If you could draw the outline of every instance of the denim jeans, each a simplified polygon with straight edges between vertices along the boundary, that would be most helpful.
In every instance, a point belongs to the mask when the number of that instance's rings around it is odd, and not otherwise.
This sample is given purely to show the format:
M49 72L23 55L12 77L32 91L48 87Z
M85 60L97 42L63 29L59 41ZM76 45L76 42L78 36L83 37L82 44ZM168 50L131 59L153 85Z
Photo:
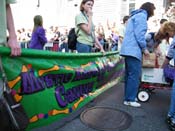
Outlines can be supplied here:
M111 51L117 51L118 49L118 45L114 45L111 47Z
M169 109L168 116L174 117L173 118L173 122L175 122L175 80L173 83L171 94L171 100Z
M68 45L67 43L62 43L58 51L60 51L61 52L64 48L65 50L65 52L69 52Z
M172 91L171 91L171 102L170 102L170 107L169 108L168 116L172 117L173 123L175 123L175 77L173 81ZM173 58L175 63L175 52L174 52L174 55ZM175 51L175 50L174 50Z
M141 63L142 65L141 61L136 58L130 56L126 56L125 59L125 91L124 100L127 101L135 101L135 99L137 95L140 82L141 72Z
M80 53L88 53L92 52L92 46L81 43L77 42L76 47L77 52Z

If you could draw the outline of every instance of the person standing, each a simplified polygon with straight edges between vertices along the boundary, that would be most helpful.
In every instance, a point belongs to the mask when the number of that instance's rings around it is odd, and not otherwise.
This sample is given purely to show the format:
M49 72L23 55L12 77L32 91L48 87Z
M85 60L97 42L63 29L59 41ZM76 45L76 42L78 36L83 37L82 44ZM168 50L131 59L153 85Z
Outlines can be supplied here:
M141 105L140 103L136 102L136 97L137 95L140 82L141 73L142 61L142 53L147 57L149 57L149 52L147 49L146 44L145 35L147 31L147 21L150 17L154 15L154 13L155 7L153 3L147 2L143 4L142 4L140 8L140 9L132 11L129 19L127 24L125 33L120 52L120 55L124 57L125 59L125 88L124 101L124 105L126 105L136 107L140 107Z
M34 18L34 24L31 40L29 46L29 48L43 50L44 45L48 42L47 41L45 30L43 27L43 19L41 15L36 15Z
M162 47L162 44L167 43L167 44L169 43L169 39L166 38L165 40L163 35L162 37L162 35L159 30L160 30L162 25L164 25L162 24L168 20L164 19L161 19L160 22L160 27L157 32L150 32L146 33L145 37L147 44L147 48L149 51L149 52L153 53L151 52L155 52L159 57L165 53L164 49L165 50L168 49L164 47L160 48L161 45Z
M11 54L9 55L14 56L20 56L21 54L21 50L20 46L17 41L17 36L15 30L14 22L11 8L10 4L17 2L14 0L1 0L0 3L0 46L6 46L10 48L11 50ZM2 89L3 85L2 76L2 72L0 68L0 99L2 96L2 91L3 93ZM7 35L6 30L8 30L9 35L8 37L8 41L7 39Z
M13 16L10 4L12 4L16 2L15 0L0 0L0 47L1 47L5 46L10 48L11 50L10 56L20 56L21 54L21 50L20 46L17 41L17 35L16 35L14 23ZM0 67L0 99L4 98L3 97L3 90L4 82L2 73L2 69ZM0 126L0 130L10 130L10 128L7 122L8 121L1 121ZM1 115L1 120L6 120L9 118L5 119L4 119ZM8 39L7 36L7 32L5 31L8 31ZM2 109L0 109L1 111L2 114Z
M119 36L117 30L116 32L114 28L111 29L112 33L111 31L111 37L110 35L111 39L111 51L117 51L118 50Z
M21 50L20 46L17 41L17 35L16 35L14 23L13 16L10 4L16 3L16 0L1 0L0 3L0 46L5 46L10 47L11 51L11 56L17 56L21 55ZM6 30L8 30L8 41L7 39L7 35Z
M123 41L124 36L126 28L126 27L129 17L128 15L127 15L123 17L123 22L120 26L119 31L119 45L118 43L119 47L119 51L120 50L122 41Z
M92 52L92 48L94 45L95 42L95 47L99 48L101 52L104 52L104 50L102 46L95 35L95 29L94 25L92 21L93 11L92 13L92 8L94 4L94 0L82 0L80 7L80 12L75 18L75 24L76 26L75 31L77 35L77 38L76 49L78 53L87 53Z
M167 67L169 63L172 58L175 62L175 23L173 22L165 22L161 27L161 29L159 31L162 36L164 36L165 39L173 38L172 43L171 41L170 47L167 53L166 57L162 66L163 69L164 67L164 74L166 78L168 76L169 79L171 79L173 84L172 83L171 99L169 110L167 114L167 116L166 121L171 131L175 131L175 83L174 78L175 80L175 73L174 75L175 69L173 68L170 69L172 70L167 72L165 71L166 69L166 65Z
M168 42L166 39L162 40L159 46L160 49L162 53L162 56L166 56L168 50L170 46L170 42L171 43L170 41L173 39L171 38ZM160 22L160 28L163 24L164 23L168 21L169 20L165 19L161 19Z

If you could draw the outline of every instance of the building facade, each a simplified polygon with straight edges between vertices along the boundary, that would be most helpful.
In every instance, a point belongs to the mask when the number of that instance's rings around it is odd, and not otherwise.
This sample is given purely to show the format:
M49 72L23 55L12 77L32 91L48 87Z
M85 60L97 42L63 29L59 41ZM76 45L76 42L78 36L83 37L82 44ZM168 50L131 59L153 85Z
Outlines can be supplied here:
M44 25L48 27L52 25L61 26L73 27L75 24L74 20L75 16L79 11L79 8L81 0L54 0L47 2L49 1L43 0L18 0L18 3L13 6L13 11L15 19L15 23L16 23L18 28L18 26L23 26L32 27L33 25L33 19L34 15L39 14L43 16L44 20ZM104 24L108 21L119 23L120 23L124 15L129 15L131 11L140 7L140 5L147 1L154 2L156 6L156 16L160 18L162 17L162 15L166 8L173 0L121 0L95 0L95 3L93 8L94 16L93 16L95 25L96 24L100 23Z

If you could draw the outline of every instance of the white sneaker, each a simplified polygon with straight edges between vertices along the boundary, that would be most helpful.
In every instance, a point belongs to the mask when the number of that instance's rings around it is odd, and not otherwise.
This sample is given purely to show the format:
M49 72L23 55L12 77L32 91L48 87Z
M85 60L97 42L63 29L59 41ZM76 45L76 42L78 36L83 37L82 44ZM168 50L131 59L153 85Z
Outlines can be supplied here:
M124 105L126 105L134 107L141 107L141 103L140 105L139 103L134 101L135 102L125 101L124 100Z
M135 98L135 101L138 102L138 98Z

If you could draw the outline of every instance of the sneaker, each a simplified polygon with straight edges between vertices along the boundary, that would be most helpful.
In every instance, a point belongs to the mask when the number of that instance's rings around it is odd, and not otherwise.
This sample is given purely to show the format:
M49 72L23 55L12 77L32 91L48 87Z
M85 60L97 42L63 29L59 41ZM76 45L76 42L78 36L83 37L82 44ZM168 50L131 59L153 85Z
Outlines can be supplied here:
M140 106L142 105L137 102L136 101L132 102L128 101L124 101L124 105L126 105L134 107L142 107Z
M138 102L138 98L135 98L135 101Z
M172 122L171 118L173 118L171 116L167 116L166 120L165 120L168 125L170 125Z
M169 127L171 131L175 131L175 123L171 122L169 126Z

